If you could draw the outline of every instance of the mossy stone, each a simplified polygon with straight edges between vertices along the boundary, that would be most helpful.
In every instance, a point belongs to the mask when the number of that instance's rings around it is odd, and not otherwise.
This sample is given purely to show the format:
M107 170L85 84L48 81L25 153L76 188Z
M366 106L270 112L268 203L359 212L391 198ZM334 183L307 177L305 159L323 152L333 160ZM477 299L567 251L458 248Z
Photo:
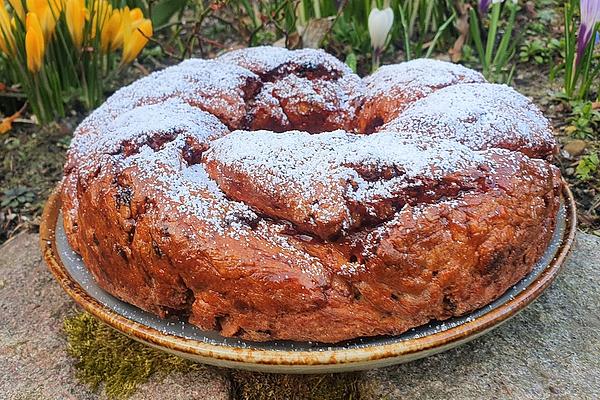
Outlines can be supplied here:
M64 322L64 330L67 336L68 344L68 353L76 359L77 377L91 386L96 390L103 384L106 394L111 398L125 398L132 394L139 385L147 381L152 374L165 374L173 372L184 372L202 369L201 365L155 349L133 340L97 320L88 313L81 313L72 317L66 318Z
M166 375L170 373L199 371L205 368L203 365L157 350L135 341L104 324L87 313L83 312L65 319L64 328L68 343L68 352L76 361L77 377L95 390L102 387L109 398L122 399L133 394L138 386L146 382L154 374ZM231 379L234 399L253 400L290 399L308 400L367 399L368 385L364 382L362 373L313 375L293 375L260 373L213 368Z

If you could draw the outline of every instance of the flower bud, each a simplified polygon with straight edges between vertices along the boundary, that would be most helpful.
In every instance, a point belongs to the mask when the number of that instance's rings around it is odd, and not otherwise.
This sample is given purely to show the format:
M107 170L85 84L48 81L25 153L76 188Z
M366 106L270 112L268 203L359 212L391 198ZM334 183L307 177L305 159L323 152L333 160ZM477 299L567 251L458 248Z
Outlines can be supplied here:
M152 36L153 32L152 24L149 19L144 19L141 10L137 8L130 11L126 8L123 10L122 21L123 47L122 62L127 63L133 61L148 42L148 38Z
M581 16L581 25L580 25L577 37L577 63L581 60L592 37L596 25L600 20L600 1L596 0L581 0L580 6Z
M8 0L8 1L12 7L15 12L16 16L22 21L24 21L25 17L25 11L23 5L22 0Z
M371 45L375 51L381 51L385 47L386 41L393 24L394 14L390 7L380 10L375 7L371 11L368 20L368 27L371 40Z
M67 26L73 40L73 41L77 48L81 47L83 40L84 27L86 18L86 12L84 0L67 0L65 10L65 15Z
M33 73L38 72L42 66L45 48L43 30L38 17L36 13L32 12L29 12L26 17L26 29L25 44L27 63L28 69Z
M3 0L0 0L0 49L6 54L13 54L15 46L15 41L13 33L12 28L10 17L5 7Z

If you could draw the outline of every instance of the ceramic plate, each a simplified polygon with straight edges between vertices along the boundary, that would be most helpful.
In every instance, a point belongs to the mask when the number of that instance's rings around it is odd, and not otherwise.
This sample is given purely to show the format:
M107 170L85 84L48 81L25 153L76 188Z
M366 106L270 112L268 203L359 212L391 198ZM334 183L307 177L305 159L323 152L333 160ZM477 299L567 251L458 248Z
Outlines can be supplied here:
M380 367L412 360L443 351L475 338L498 326L527 306L545 290L557 275L572 245L575 233L576 218L574 201L570 190L565 186L556 229L548 249L533 271L494 302L465 316L450 319L442 322L436 321L410 330L398 336L384 336L358 339L333 345L307 342L274 341L261 343L222 337L217 332L201 330L186 322L163 319L117 299L101 289L96 283L79 256L72 251L67 241L60 212L60 197L57 191L53 194L46 205L40 232L42 252L49 268L65 291L86 310L109 325L134 339L175 354L204 363L219 366L269 372L300 373L340 372Z

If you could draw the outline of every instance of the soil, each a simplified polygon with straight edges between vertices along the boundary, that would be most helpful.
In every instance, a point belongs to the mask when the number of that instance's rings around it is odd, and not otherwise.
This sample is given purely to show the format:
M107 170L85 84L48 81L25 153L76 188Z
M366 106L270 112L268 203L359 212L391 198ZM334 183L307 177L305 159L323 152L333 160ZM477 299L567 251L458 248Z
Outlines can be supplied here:
M42 209L45 201L62 176L62 169L65 159L65 154L70 142L73 128L79 117L71 121L66 121L43 128L28 124L16 124L14 129L0 138L0 244L23 230L37 230Z

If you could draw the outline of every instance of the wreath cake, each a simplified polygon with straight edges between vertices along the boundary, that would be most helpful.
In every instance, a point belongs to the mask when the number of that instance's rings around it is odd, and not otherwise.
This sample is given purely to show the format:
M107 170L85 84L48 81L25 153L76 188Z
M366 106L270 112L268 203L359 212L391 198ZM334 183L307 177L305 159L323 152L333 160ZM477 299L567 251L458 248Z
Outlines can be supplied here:
M205 330L218 330L222 335L256 341L277 340L335 342L372 335L396 335L421 324L467 313L495 300L531 270L550 242L560 201L561 175L549 161L556 147L549 122L528 99L506 86L489 83L476 71L442 61L418 60L383 67L363 80L332 56L320 51L260 47L233 51L213 60L191 59L141 79L115 93L77 128L69 153L62 184L63 216L68 239L102 288L117 297L161 317L182 318Z

